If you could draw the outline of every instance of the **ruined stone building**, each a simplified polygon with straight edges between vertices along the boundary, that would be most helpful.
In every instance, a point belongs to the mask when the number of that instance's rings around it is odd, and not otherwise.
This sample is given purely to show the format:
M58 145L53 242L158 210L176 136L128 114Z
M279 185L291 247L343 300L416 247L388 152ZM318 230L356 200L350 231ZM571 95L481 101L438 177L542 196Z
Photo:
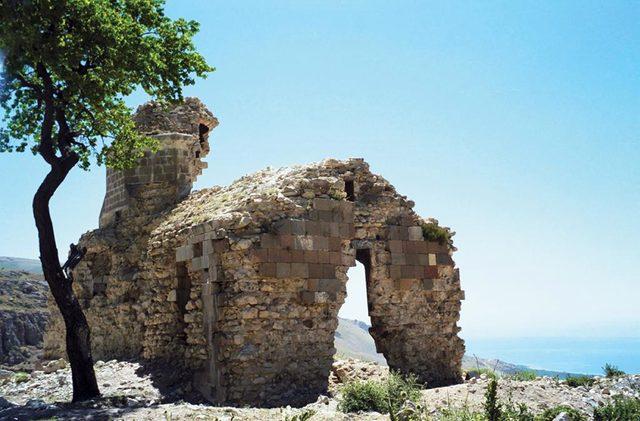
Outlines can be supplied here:
M325 393L335 350L334 341L338 312L346 296L347 270L359 261L365 266L368 309L372 321L371 336L392 369L413 373L432 386L459 382L464 347L457 324L463 294L449 241L429 241L431 228L443 229L413 212L414 203L402 196L384 178L371 172L363 159L335 160L275 170L270 168L243 177L228 186L191 192L192 184L205 166L202 160L209 151L208 135L218 125L216 118L195 98L167 111L152 102L139 107L135 117L139 130L158 139L161 146L157 153L148 152L135 169L107 172L107 189L98 229L84 234L79 243L89 251L74 273L76 289L92 329L94 359L131 358L166 361L193 373L194 384L211 402L236 405L258 405L305 404ZM45 350L49 356L64 355L63 323L54 318L46 336Z

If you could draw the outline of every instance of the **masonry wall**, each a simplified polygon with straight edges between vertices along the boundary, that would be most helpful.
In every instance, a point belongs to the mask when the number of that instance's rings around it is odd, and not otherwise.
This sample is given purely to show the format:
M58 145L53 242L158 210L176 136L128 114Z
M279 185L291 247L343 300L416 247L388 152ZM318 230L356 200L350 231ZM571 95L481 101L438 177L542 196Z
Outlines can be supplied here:
M458 382L464 345L457 335L460 302L464 297L449 245L425 241L421 230L426 221L413 212L413 202L398 194L386 180L370 172L365 161L357 160L330 161L278 172L270 170L242 178L229 187L199 191L159 213L133 212L124 219L83 236L81 244L88 248L88 254L76 270L76 287L91 325L95 359L136 358L167 362L177 371L194 373L194 383L211 402L236 405L302 405L316 400L318 395L326 392L329 372L335 352L334 339L338 313L346 294L347 271L359 259L368 267L367 292L372 323L371 334L392 369L414 373L431 386ZM46 342L49 355L64 354L62 321L53 321Z

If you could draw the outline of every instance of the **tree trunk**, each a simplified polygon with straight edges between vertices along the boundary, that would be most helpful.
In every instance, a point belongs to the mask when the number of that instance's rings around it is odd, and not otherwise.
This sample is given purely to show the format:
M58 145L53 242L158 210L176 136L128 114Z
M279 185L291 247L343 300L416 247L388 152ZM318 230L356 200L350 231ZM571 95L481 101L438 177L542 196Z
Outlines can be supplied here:
M49 207L50 200L57 189L77 162L77 157L70 157L61 161L59 165L52 165L51 170L45 178L35 194L33 202L33 211L39 238L39 251L44 275L64 320L66 329L66 349L72 372L73 390L73 402L86 400L100 395L93 367L90 339L90 332L88 324L79 302L73 291L71 280L66 277L61 268Z

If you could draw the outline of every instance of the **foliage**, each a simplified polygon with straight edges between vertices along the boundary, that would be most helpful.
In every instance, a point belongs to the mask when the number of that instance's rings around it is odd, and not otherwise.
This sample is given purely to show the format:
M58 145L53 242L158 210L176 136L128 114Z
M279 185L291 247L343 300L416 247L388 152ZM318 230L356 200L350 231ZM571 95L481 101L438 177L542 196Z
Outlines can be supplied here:
M461 408L444 408L440 410L440 414L437 419L441 421L486 421L485 413L473 411L466 405Z
M580 421L587 420L586 416L585 416L575 409L569 406L565 405L560 405L555 407L547 409L540 415L535 419L541 421L552 421L562 412L566 413L571 421Z
M342 396L338 406L338 409L344 412L373 411L383 413L387 412L386 393L385 388L383 383L370 380L365 381L356 381L345 384L341 390Z
M485 395L485 400L484 407L485 415L488 421L500 421L502 412L501 409L502 406L499 401L497 395L498 382L496 378L492 378L489 383L486 390Z
M480 368L478 368L470 370L467 374L472 377L479 377L483 374L485 374L487 378L493 379L497 379L499 376L497 372L490 368L484 367Z
M446 245L451 248L453 247L453 241L452 237L456 234L447 227L443 227L439 226L438 222L432 219L431 220L425 221L421 225L422 229L423 237L426 241L430 241L437 242L442 245Z
M14 377L15 384L16 383L20 383L27 382L29 379L29 374L25 372L17 372Z
M529 381L536 380L538 376L537 375L535 371L531 370L522 370L524 371L519 371L515 373L511 376L512 379L520 381Z
M594 379L593 378L588 376L581 375L579 376L569 376L565 379L568 386L573 387L577 387L582 386L589 387L594 383Z
M140 87L152 97L164 103L182 101L182 86L194 84L194 76L203 76L213 70L195 50L192 39L199 29L198 22L181 19L172 20L163 13L164 0L34 0L30 1L0 0L0 49L4 58L0 80L0 102L4 110L5 127L0 130L0 151L24 151L29 147L34 154L39 153L53 166L57 160L73 155L83 169L89 168L91 155L100 164L104 163L115 168L130 167L154 144L151 139L136 132L130 111L123 99Z
M613 398L613 401L605 405L594 410L594 421L611 421L634 420L640 420L640 399L628 397L618 397Z
M307 421L311 419L316 413L317 411L310 409L306 409L301 412L301 413L293 415L294 416L285 416L284 420L287 421Z
M603 370L607 378L617 377L625 375L626 373L618 368L617 366L606 363L604 367L603 366Z
M381 413L390 413L395 414L401 411L406 401L417 403L420 395L420 387L415 376L407 376L405 377L398 373L392 372L386 380L382 381L355 381L347 383L341 390L341 398L338 407L342 412L375 411Z
M500 420L503 421L535 421L535 416L531 411L524 403L516 404L509 402L502 405L501 417Z

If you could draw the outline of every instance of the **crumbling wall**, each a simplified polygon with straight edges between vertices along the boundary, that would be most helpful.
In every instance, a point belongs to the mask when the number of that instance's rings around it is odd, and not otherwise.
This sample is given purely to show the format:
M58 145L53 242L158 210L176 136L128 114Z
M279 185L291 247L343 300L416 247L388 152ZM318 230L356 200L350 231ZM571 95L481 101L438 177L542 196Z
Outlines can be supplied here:
M209 152L208 134L219 124L217 120L197 98L186 98L184 103L176 106L168 106L155 102L149 102L139 107L134 116L136 127L140 132L156 139L160 149L156 152L148 151L134 168L123 170L114 170L107 167L106 192L100 216L100 227L104 227L117 221L130 218L130 207L143 206L148 214L160 212L186 197L190 192L194 181L207 165L202 160Z
M373 326L371 331L379 351L383 353L392 369L418 374L420 379L433 385L459 382L463 343L457 336L460 301L463 297L449 246L424 240L421 225L425 222L411 210L413 203L397 195L387 182L370 173L366 164L358 159L342 163L333 161L313 168L313 178L305 179L304 170L299 173L301 189L290 183L287 200L297 205L294 217L278 218L277 195L270 202L272 215L253 213L226 224L214 221L195 227L187 242L176 250L176 262L187 262L192 269L201 273L202 293L192 306L194 314L186 317L197 322L188 330L196 342L202 333L200 321L204 321L205 348L198 346L198 362L194 367L203 369L197 381L202 392L214 402L271 406L308 403L326 391L328 375L335 350L333 344L338 312L345 299L348 268L355 265L356 256L368 260L368 296ZM348 192L349 180L355 184L353 192Z

